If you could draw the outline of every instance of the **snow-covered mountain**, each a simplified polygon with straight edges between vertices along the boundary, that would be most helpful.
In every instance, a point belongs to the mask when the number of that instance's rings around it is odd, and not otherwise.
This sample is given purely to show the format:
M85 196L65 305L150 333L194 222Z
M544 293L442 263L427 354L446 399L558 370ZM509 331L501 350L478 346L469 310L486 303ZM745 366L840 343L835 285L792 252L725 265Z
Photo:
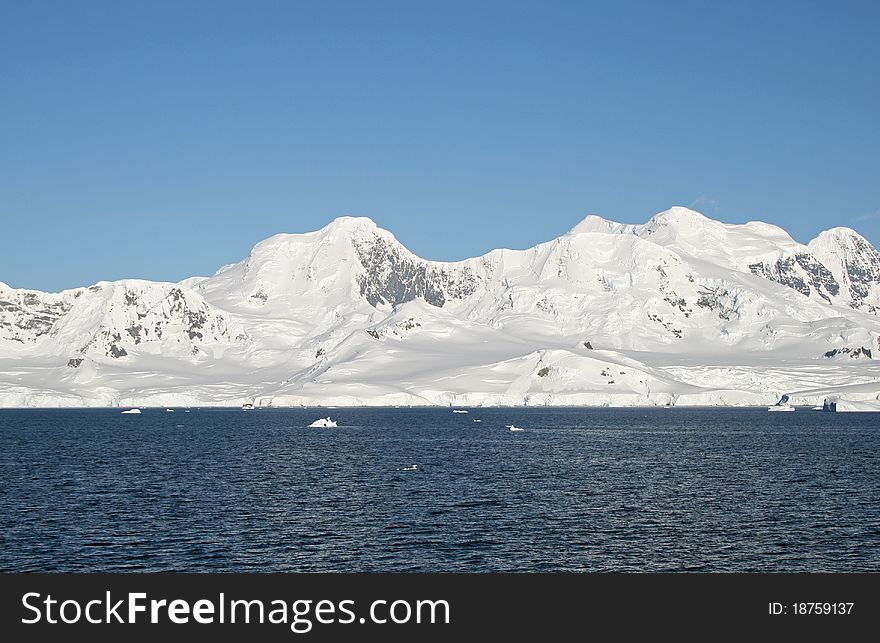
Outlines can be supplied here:
M880 253L853 230L835 227L803 246L777 226L756 222L736 226L718 222L677 206L640 225L620 224L591 215L561 237L526 250L495 250L481 257L448 263L422 260L367 218L342 217L315 233L277 235L258 244L244 261L224 267L211 277L193 277L177 284L125 280L51 294L0 286L0 406L141 405L236 405L246 402L279 405L494 405L597 404L620 405L767 404L788 393L796 403L816 403L832 393L860 403L878 400L880 386Z

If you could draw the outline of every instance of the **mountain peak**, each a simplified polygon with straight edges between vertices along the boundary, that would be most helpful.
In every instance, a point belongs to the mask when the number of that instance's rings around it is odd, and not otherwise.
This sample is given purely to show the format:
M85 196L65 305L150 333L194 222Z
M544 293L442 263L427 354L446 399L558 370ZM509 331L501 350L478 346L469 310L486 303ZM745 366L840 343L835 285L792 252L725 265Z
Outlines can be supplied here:
M714 237L723 234L724 224L711 219L696 211L682 206L676 206L656 214L646 223L638 227L638 234L644 238L648 238L663 245L677 242L694 244L702 251L706 249L701 247L705 240L707 234Z
M309 235L314 235L320 238L332 240L336 242L344 240L355 242L359 240L370 239L380 236L394 238L392 233L380 227L370 218L358 216L341 216L334 219L328 224L314 233L305 233Z
M587 216L567 232L568 235L574 235L584 233L619 233L625 225L604 218L598 215L592 214Z
M683 227L702 226L706 224L718 223L696 211L682 206L674 206L666 210L656 214L645 224L635 225L618 223L594 214L589 215L572 228L567 234L572 235L584 233L633 233L638 234L641 230L650 233L665 228L677 229Z
M834 263L833 257L845 257L851 263L857 256L875 266L868 271L872 274L876 273L880 278L880 252L866 239L853 229L846 227L836 227L822 232L809 242L808 246L811 252L829 262Z
M654 222L661 225L673 225L688 224L696 222L702 223L713 221L699 212L683 206L674 206L666 210L656 214L652 217L649 223Z
M821 240L831 240L840 241L855 240L867 242L865 238L853 229L848 227L835 227L821 232L811 243L820 241Z
M373 236L381 230L374 221L367 217L342 216L336 218L320 229L302 233L278 233L259 242L254 246L250 254L250 259L258 261L261 256L275 256L279 254L291 254L301 251L303 247L325 240L335 243L345 239L353 239ZM220 273L236 264L222 267Z
M349 230L372 229L377 229L378 225L373 220L368 217L347 215L335 218L322 229L325 230Z

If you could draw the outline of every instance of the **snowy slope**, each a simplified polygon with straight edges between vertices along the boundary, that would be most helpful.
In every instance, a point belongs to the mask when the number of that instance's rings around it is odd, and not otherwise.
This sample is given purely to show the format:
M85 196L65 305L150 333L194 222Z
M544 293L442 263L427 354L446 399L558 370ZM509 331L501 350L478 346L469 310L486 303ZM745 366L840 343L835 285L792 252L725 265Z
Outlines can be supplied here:
M804 404L849 391L864 403L880 396L880 254L854 231L836 227L803 246L778 227L758 222L736 225L720 223L686 208L671 208L641 225L620 224L591 215L561 237L526 250L500 250L459 262L427 262L408 251L392 235L365 218L342 217L313 233L276 235L258 244L244 261L223 267L213 277L194 277L175 284L128 280L51 294L0 287L0 406L155 405L226 405L254 401L276 405L349 404L511 405L576 404L582 405L766 404L786 393Z

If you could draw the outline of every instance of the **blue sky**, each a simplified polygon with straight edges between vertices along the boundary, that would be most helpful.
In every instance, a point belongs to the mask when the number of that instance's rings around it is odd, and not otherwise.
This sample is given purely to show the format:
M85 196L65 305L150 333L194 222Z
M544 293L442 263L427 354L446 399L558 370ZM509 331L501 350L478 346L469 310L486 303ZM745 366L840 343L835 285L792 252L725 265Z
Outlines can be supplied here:
M880 2L454 2L132 1L26 2L0 0L0 280L15 286L54 290L124 277L176 280L242 259L256 242L274 233L310 231L343 214L370 216L422 257L457 260L500 246L522 248L560 235L589 213L637 223L672 205L689 205L725 222L762 219L786 227L801 242L836 224L854 227L878 246L880 230Z

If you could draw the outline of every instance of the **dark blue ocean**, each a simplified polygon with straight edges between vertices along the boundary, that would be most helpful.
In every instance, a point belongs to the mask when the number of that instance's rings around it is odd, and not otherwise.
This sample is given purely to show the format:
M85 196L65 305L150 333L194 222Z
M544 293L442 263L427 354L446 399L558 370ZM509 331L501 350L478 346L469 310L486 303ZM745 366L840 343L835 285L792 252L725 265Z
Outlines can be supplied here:
M471 409L469 414L454 414L448 409L341 409L328 410L146 410L140 415L121 415L119 410L0 410L0 571L828 571L880 570L880 418L873 414L769 413L764 409ZM306 429L308 422L329 414L341 425L335 429ZM503 427L511 422L527 430L514 434Z

